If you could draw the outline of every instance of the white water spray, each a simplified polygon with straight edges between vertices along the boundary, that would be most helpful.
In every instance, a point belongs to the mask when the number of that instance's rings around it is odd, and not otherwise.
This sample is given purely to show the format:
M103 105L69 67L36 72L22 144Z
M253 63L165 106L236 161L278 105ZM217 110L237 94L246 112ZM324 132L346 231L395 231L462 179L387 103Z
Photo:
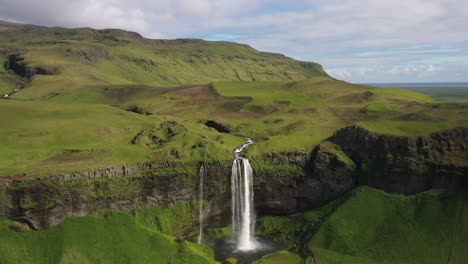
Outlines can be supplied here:
M255 219L253 196L253 171L248 159L240 156L241 152L250 145L254 143L252 139L246 138L247 142L243 145L235 150L231 176L232 214L232 229L233 237L237 244L237 248L242 251L254 250L258 244L254 237Z
M198 243L200 244L202 240L203 226L203 182L206 175L206 173L204 165L202 164L200 168L199 175L199 230Z

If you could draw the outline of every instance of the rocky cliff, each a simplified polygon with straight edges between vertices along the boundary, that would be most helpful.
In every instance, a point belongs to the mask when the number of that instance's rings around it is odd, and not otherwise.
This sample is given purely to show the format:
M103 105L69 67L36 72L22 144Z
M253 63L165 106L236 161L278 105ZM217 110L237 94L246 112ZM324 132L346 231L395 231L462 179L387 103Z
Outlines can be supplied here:
M374 134L362 128L354 126L342 129L336 132L329 140L339 146L344 153L356 164L356 171L359 176L357 180L358 184L371 186L389 192L405 194L415 194L426 190L443 188L453 191L468 189L468 128L457 128L428 136L410 137L398 137Z
M339 130L331 137L315 148L310 155L305 153L286 153L282 155L276 154L265 157L267 162L281 167L301 167L302 173L292 170L285 174L262 170L257 170L256 181L256 204L261 212L284 214L317 207L342 195L358 185L366 185L389 192L409 195L432 189L446 189L452 192L468 190L468 128L459 128L432 134L428 136L408 137L399 137L376 134L357 126L351 126Z
M182 202L198 200L198 176L197 172L200 164L152 163L143 163L129 166L110 167L106 169L41 178L27 179L16 177L0 180L0 215L28 224L32 229L39 229L51 227L63 221L67 216L82 216L101 209L131 210L145 203L155 207L170 207ZM229 192L229 172L225 170L229 165L221 163L206 164L207 174L206 199L210 201L211 214L219 213L220 208L224 208L226 196L220 195Z
M468 128L459 128L422 137L397 137L375 134L359 127L351 126L339 130L331 137L313 149L311 153L301 152L269 153L259 157L253 157L252 162L255 172L255 203L259 214L286 214L317 207L342 195L358 185L367 185L389 192L412 194L435 188L444 188L454 192L468 189ZM157 207L169 207L185 201L193 201L198 199L198 171L200 163L145 163L133 165L113 167L100 170L32 179L17 177L0 180L0 215L23 222L36 229L45 228L59 224L65 217L84 215L94 211L106 208L115 209L133 209L142 204L147 204ZM230 179L231 161L206 164L207 174L205 189L205 197L211 215L230 212Z

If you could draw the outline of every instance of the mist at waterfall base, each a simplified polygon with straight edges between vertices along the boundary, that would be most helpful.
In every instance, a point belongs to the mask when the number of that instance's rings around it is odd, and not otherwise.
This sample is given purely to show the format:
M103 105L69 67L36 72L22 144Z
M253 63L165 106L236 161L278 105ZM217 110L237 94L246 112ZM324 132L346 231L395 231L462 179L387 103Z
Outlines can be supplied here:
M200 220L199 240L211 247L214 251L216 259L222 261L229 257L233 257L237 259L239 264L245 263L249 263L260 258L264 255L286 248L288 244L271 241L263 238L255 237L255 232L256 216L254 207L253 172L249 159L241 156L242 151L255 142L249 138L245 138L246 142L245 144L235 149L234 154L234 158L231 173L231 212L230 219L226 218L226 224L230 220L232 235L230 238L217 239L213 240L208 239L202 239L203 226L202 225L202 205L200 208ZM202 204L203 190L203 180L206 175L205 167L200 168L200 185L199 190L200 204ZM206 227L210 227L209 222Z

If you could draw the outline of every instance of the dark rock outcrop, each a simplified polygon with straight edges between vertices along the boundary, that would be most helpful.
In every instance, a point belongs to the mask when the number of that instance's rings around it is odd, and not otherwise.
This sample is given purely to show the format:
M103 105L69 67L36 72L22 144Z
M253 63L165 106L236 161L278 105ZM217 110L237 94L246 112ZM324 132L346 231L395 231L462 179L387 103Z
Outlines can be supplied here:
M127 166L110 167L105 169L32 179L24 179L19 176L7 179L3 179L0 183L0 216L6 217L28 224L34 229L40 229L52 227L62 222L66 217L75 216L82 216L103 209L128 210L133 209L142 204L146 204L156 207L170 207L182 202L197 200L198 190L198 180L197 171L200 164L155 163L145 163ZM225 163L206 164L207 174L206 199L210 201L209 206L211 214L217 214L225 210L230 187L229 174Z
M255 187L255 204L260 213L265 214L289 214L308 209L318 207L329 201L337 198L355 187L357 176L354 163L346 157L336 145L326 142L315 148L311 154L302 152L284 153L273 153L265 155L265 160L270 164L275 164L279 170L267 171L256 169Z
M252 158L252 165L255 171L254 182L254 197L256 207L260 214L279 214L284 215L296 212L297 204L297 194L298 180L304 177L305 168L310 154L306 152L281 152L279 153L267 153L261 156Z
M333 200L351 190L358 185L366 185L389 192L409 195L433 189L446 189L451 192L468 191L468 128L458 128L432 134L428 136L408 137L400 137L376 134L357 126L351 126L339 130L331 137L315 148L309 156L305 153L274 153L266 155L260 159L269 165L270 170L263 169L259 164L253 164L256 171L255 184L255 203L260 213L277 214L287 214L318 207L329 201ZM302 168L303 172L293 170L298 167Z
M22 77L27 79L31 79L34 75L38 74L39 75L51 75L55 74L51 71L42 67L31 67L27 65L24 59L19 52L14 54L12 54L8 55L7 60L4 66L6 70L10 70L14 72L16 74Z
M300 183L298 187L298 210L304 210L320 206L327 202L335 199L339 197L355 187L356 183L357 175L354 162L347 158L338 146L328 142L324 142L313 151L308 165L306 177Z
M209 120L205 122L205 125L208 127L213 128L217 131L221 133L230 133L230 129L226 126L222 124L212 120Z
M338 131L328 140L340 146L342 150L356 165L356 171L359 175L358 184L367 185L389 192L404 194L414 194L431 189L445 188L451 191L468 190L468 128L458 128L426 136L412 137L399 137L375 134L356 126L351 126Z
M343 195L358 185L367 185L389 192L412 194L435 188L443 188L453 192L468 190L468 128L459 128L422 137L398 137L375 134L359 127L351 126L340 130L310 152L294 152L268 153L251 159L254 173L255 204L259 214L289 214L318 207ZM133 209L144 203L156 207L170 207L179 203L198 199L198 170L201 163L155 162L148 162L139 164L111 167L103 169L30 179L19 176L0 179L0 215L17 220L33 229L47 228L59 224L65 217L85 215L104 208L117 209ZM230 183L231 161L204 164L207 170L205 189L206 208L210 215L230 215Z

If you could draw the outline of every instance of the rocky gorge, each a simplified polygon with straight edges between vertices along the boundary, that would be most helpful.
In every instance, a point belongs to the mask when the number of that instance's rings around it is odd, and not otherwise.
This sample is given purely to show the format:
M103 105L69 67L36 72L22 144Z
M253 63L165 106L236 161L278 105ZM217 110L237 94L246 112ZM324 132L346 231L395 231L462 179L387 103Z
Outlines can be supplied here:
M270 153L252 159L254 174L255 206L258 213L284 215L319 207L361 185L366 185L389 192L403 194L413 194L432 189L446 189L453 192L468 190L468 128L458 128L420 137L399 137L376 134L357 126L351 126L340 129L310 152L292 152ZM103 209L131 210L143 205L155 207L169 207L185 202L197 201L198 185L198 172L201 162L184 163L172 162L148 162L137 164L112 167L103 169L62 175L33 178L18 176L3 178L0 182L0 215L26 224L33 229L49 228L60 223L67 217L84 215ZM230 188L230 177L231 161L222 161L204 164L206 169L205 196L207 217L229 212Z

